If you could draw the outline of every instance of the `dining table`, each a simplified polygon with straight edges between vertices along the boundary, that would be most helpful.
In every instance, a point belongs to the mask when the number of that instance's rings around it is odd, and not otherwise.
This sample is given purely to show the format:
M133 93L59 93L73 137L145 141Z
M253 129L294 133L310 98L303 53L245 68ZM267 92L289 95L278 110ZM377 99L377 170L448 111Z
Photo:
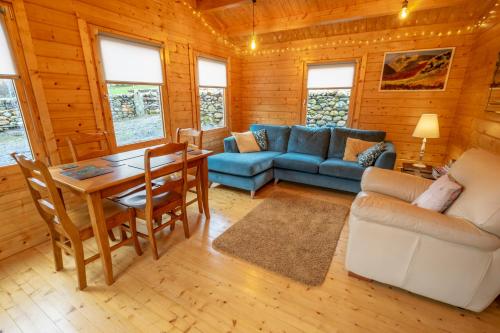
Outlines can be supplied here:
M145 183L144 153L147 148L138 149L62 165L56 165L48 168L57 186L63 190L68 190L85 199L88 207L91 223L101 259L106 284L110 286L114 282L111 253L103 208L103 200L127 191ZM208 157L214 153L208 150L194 150L187 153L188 168L198 168L202 193L197 193L202 197L203 210L206 220L210 218L208 191L209 186L208 175ZM105 173L85 179L78 179L73 174L78 174L78 170L90 169L104 170ZM168 156L167 163L181 163L182 159L180 155L173 154Z

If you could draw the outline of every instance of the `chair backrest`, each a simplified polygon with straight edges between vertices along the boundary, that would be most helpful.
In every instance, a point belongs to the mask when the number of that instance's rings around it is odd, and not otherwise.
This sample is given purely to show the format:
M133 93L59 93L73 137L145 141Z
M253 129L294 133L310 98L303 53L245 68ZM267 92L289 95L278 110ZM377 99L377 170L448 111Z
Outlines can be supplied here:
M71 221L67 214L61 192L57 187L46 165L42 162L38 160L33 161L27 158L23 155L12 153L11 155L20 167L36 208L40 215L45 221L52 233L55 223L59 224L70 238L78 237L78 230Z
M106 132L97 132L95 133L77 133L66 138L74 162L100 157L111 154L109 140L108 136Z
M476 148L472 148L465 152L452 166L449 173L456 181L464 187L463 191L457 199L444 214L466 219L480 228L496 235L500 237L500 178L498 174L500 169L500 156L484 150Z
M203 149L203 132L201 129L200 131L192 128L177 128L176 133L176 142L179 143L185 142L192 146L196 146L197 149Z
M152 218L153 210L153 197L157 196L176 189L180 189L184 200L185 200L187 189L187 143L170 143L151 149L146 149L144 159L144 160L146 195L146 205L145 209L146 217ZM169 155L175 158L180 159L180 163L171 163L151 169L151 160L156 157L168 156ZM160 185L158 184L153 184L153 180L165 176L170 175L178 172L180 176L173 179Z

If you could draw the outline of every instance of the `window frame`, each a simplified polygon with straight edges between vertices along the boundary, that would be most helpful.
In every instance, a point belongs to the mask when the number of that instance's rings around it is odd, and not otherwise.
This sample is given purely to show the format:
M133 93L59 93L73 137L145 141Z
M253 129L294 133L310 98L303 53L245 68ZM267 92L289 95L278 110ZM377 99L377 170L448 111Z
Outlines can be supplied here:
M103 111L103 118L104 126L110 138L110 147L112 152L120 152L162 144L171 140L173 134L171 126L168 86L168 79L166 67L168 60L168 51L165 42L151 38L131 34L95 25L89 24L89 29L91 37L91 44L97 75L97 82L100 98L100 106ZM119 146L117 143L109 98L108 84L124 84L122 83L131 84L160 86L160 93L164 134L162 138L147 140ZM160 56L163 79L163 84L138 82L126 82L106 81L104 74L104 70L101 56L99 40L99 35L104 35L123 40L158 47L160 50Z
M204 86L199 86L198 63L198 59L203 58L225 63L226 67L226 87L224 88L224 126L205 130L202 131L206 132L215 133L230 130L230 113L229 109L231 105L231 87L230 74L231 68L230 61L230 57L220 56L198 51L193 51L191 57L193 64L192 63L193 71L193 98L194 110L193 121L197 129L201 131L201 108L199 91L200 87L209 88L220 88L222 87Z
M366 57L360 58L334 58L326 60L303 60L303 82L301 112L301 123L306 126L307 122L307 108L309 88L308 87L308 70L310 66L314 66L334 64L345 63L353 63L354 65L353 85L349 88L311 88L311 90L345 89L351 89L351 94L349 100L348 118L345 127L356 128L358 124L358 119L359 109L361 102L361 94L357 93L363 90L364 80L360 80L364 75L366 64Z
M3 20L8 38L10 43L10 48L17 73L16 75L0 75L0 79L12 80L15 88L20 110L23 120L24 128L33 158L49 163L48 156L45 148L41 125L37 115L38 111L35 96L34 94L24 51L21 47L21 39L13 7L8 3L0 1L0 20ZM2 173L10 174L10 173L18 170L18 167L13 159L11 164L0 166Z

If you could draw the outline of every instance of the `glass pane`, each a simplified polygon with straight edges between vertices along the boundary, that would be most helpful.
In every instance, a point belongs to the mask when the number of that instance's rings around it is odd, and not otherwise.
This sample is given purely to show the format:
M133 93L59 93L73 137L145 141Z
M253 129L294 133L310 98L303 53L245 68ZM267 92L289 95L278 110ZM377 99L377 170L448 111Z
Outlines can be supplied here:
M117 146L121 146L165 137L163 122L161 97L160 86L154 85L118 84L108 84L108 91Z
M325 126L338 127L345 127L347 123L349 108L351 89L309 89L308 93L307 110L306 123L308 127L321 127Z
M330 88L345 88L352 87L353 83L355 64L353 63L336 63L338 64L318 65L311 65L308 69L308 81L307 86L309 89Z
M99 39L105 78L108 81L156 83L160 84L163 83L162 65L161 61L160 48L153 46L111 37L107 36L100 36Z
M227 77L226 64L223 62L210 59L203 58L199 57L198 60L198 85L202 86L221 87L227 87Z
M216 128L220 128L225 126L225 93L224 88L213 88L199 87L200 111L200 118L202 130L208 130Z
M12 55L6 29L1 14L0 15L0 75L16 75L16 69Z
M31 150L24 124L23 118L19 104L15 87L13 80L7 79L0 79L0 166L10 165L16 163L8 154L15 152L23 154L27 157L32 158Z

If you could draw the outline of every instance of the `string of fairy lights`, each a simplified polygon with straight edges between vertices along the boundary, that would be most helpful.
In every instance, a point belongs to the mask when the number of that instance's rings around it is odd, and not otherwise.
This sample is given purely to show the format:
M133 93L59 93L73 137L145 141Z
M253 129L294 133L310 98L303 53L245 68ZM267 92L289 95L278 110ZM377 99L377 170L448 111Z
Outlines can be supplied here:
M291 46L275 48L268 48L256 50L254 49L249 50L243 49L233 43L225 36L217 31L205 20L200 11L198 11L188 3L184 1L183 4L191 11L192 15L200 21L202 25L206 27L215 38L219 42L227 47L233 48L236 53L253 56L275 54L294 52L301 52L330 47L353 46L366 46L394 41L410 37L444 37L448 36L474 33L482 28L488 27L492 20L496 18L497 10L500 10L500 3L498 0L489 12L474 23L463 28L440 30L423 30L413 31L416 27L409 27L412 31L402 33L399 29L394 32L384 32L381 36L374 38L356 38L355 34L347 38L341 36L323 37L323 41L305 46ZM407 11L405 17L409 14Z

